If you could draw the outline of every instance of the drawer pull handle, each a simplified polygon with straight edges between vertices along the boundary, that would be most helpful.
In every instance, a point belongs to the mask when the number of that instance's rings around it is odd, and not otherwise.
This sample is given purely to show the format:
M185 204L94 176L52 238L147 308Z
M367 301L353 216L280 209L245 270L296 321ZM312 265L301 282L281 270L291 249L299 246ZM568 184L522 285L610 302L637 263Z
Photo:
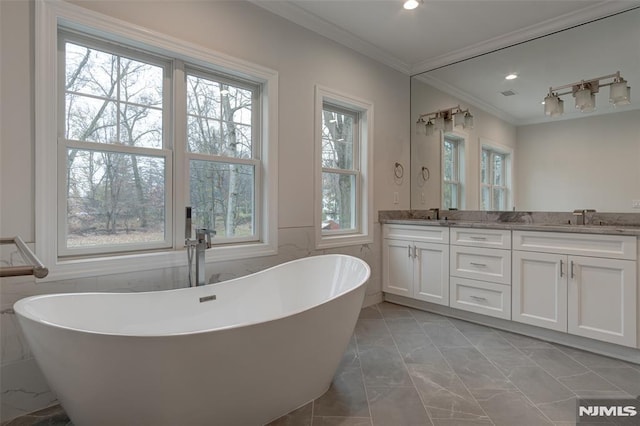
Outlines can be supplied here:
M408 247L408 257L412 257L411 248L410 244Z
M470 236L469 238L473 240L487 240L487 238L486 237L478 236Z
M560 260L560 277L562 278L564 276L563 273L563 264L564 266L563 260Z
M483 263L471 262L470 261L470 265L478 267L486 267L487 265Z
M487 299L484 297L477 296L473 295L471 295L470 298L477 301L487 302Z

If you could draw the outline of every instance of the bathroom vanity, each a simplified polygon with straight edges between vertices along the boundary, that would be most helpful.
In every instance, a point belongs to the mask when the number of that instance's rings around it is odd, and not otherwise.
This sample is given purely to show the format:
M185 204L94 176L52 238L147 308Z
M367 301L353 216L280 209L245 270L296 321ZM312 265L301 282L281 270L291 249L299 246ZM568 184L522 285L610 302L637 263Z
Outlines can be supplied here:
M383 290L386 300L487 325L634 361L640 362L638 299L638 241L640 226L599 226L487 221L410 219L405 217L396 218L381 211L383 235Z

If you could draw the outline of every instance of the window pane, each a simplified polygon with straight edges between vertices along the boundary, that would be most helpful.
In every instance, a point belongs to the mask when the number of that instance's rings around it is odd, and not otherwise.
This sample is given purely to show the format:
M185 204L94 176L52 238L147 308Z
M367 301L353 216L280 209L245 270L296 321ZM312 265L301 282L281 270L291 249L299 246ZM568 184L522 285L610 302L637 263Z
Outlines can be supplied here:
M115 99L117 93L116 89L117 75L117 56L112 54L93 49L67 42L65 45L65 90L83 94L107 98Z
M504 188L493 188L493 205L494 210L506 210L506 201L505 192Z
M356 175L350 174L343 174L324 172L322 176L322 231L356 229L355 217Z
M444 172L444 181L457 181L456 164L456 147L454 143L445 139L443 148L444 150L444 166L443 164Z
M354 127L357 116L329 110L323 110L322 139L322 167L350 170L354 169L353 159L354 151Z
M481 183L483 183L488 184L489 182L489 152L483 149L482 151L481 160Z
M77 95L67 95L66 100L66 139L104 143L113 143L117 141L117 115L115 102Z
M491 209L490 188L489 186L485 186L483 185L481 189L481 210L489 210Z
M197 160L190 160L190 201L193 211L193 222L196 227L216 230L218 237L244 237L254 235L254 184L255 168L251 165L245 165Z
M65 131L66 139L103 143L122 143L127 145L154 148L162 148L163 131L162 127L163 79L163 67L150 64L70 43L65 43L65 102L66 106Z
M157 66L127 58L120 57L120 75L119 79L120 87L120 100L141 105L162 108L163 96L163 71L162 67Z
M504 182L503 169L503 159L504 159L503 155L497 154L494 153L493 158L494 160L493 165L494 169L493 173L494 179L493 185L499 185L504 186L503 180Z
M458 185L453 183L445 183L443 187L443 209L458 208Z
M121 102L120 107L120 141L125 144L135 146L162 149L162 111L157 109L153 109Z
M201 153L239 158L252 158L253 154L252 137L252 91L209 79L190 75L187 78L188 145L189 152Z
M74 149L67 149L67 247L108 246L118 244L134 244L163 241L165 237L165 159L148 156Z

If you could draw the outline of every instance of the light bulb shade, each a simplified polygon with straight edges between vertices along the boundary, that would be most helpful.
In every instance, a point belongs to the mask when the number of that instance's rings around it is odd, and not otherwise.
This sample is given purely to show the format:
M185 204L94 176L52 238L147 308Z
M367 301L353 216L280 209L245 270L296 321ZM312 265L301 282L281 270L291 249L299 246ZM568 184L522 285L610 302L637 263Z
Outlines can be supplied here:
M575 97L575 104L576 108L583 112L591 112L595 110L595 96L587 86L576 91L574 95Z
M466 112L464 116L464 127L467 128L473 128L474 124L474 119L473 115L469 112Z
M456 127L466 128L465 123L464 114L460 112L453 115L454 125Z
M423 118L421 117L420 116L416 123L416 134L419 135L425 134L425 124L426 124Z
M434 118L434 122L435 130L444 130L445 128L445 121L443 116L441 115L439 115Z
M545 97L544 101L545 115L551 116L553 117L561 115L564 111L563 100L556 95L550 93L550 94Z
M630 105L630 88L627 84L626 80L621 78L620 81L615 82L611 84L610 89L610 96L609 101L615 105L613 106Z
M431 136L433 135L435 130L434 127L435 127L432 121L430 119L425 126L427 136Z
M444 121L444 131L447 132L451 132L453 131L454 123L453 118L449 118Z

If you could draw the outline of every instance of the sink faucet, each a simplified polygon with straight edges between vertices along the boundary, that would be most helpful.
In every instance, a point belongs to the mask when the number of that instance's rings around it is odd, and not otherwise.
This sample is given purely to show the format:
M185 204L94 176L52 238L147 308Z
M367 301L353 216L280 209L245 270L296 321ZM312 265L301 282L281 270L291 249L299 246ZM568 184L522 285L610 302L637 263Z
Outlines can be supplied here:
M196 240L186 239L185 244L188 248L195 247L196 267L196 286L201 286L206 284L205 261L205 250L211 248L211 237L215 235L216 231L204 228L196 229Z
M430 208L429 211L433 211L434 215L433 219L438 220L439 220L439 216L440 210L439 208Z
M576 224L579 225L585 225L586 223L586 214L596 212L596 210L594 209L577 209L573 211L573 215L576 216Z

